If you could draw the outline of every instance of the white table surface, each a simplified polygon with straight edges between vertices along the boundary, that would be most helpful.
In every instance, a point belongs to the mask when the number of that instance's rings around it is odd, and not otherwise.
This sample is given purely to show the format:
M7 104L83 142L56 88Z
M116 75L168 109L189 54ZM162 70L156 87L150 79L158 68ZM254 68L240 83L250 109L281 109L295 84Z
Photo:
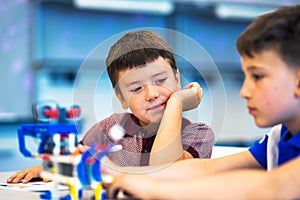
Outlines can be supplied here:
M214 146L213 149L212 153L211 158L215 158L222 157L233 154L248 150L250 148L246 147L240 147L224 146Z
M6 189L4 188L6 187L0 186L0 200L20 200L18 199L25 200L41 200L40 195L43 192L20 191L22 190L14 189ZM6 179L15 172L0 172L0 182L2 183L6 183ZM83 191L83 200L90 200L93 195L93 190L89 190L87 189ZM60 197L64 197L65 196L68 194L68 190L63 190L61 191L60 192ZM55 198L58 199L59 199L59 197Z
M8 189L3 189L3 187L0 187L0 199L3 200L15 200L19 199L26 200L39 200L40 198L40 194L42 193L37 192L23 191ZM229 147L219 146L215 146L212 153L212 158L215 158L220 157L247 150L249 148L239 147ZM11 171L6 172L0 172L0 181L1 183L5 183L7 178L14 173L13 171ZM85 198L85 196L84 195L83 199L91 199L89 198Z

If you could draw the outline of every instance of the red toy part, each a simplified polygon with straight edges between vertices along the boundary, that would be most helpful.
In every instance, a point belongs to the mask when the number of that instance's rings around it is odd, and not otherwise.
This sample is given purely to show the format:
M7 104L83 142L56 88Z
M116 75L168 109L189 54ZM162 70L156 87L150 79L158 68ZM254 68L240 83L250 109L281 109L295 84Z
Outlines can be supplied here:
M44 109L42 113L43 113L44 116L52 120L58 119L59 115L59 110L57 109L53 109L47 108L45 109Z
M73 119L78 118L81 114L81 109L78 107L73 107L69 110L68 111L68 116L66 116L70 119Z

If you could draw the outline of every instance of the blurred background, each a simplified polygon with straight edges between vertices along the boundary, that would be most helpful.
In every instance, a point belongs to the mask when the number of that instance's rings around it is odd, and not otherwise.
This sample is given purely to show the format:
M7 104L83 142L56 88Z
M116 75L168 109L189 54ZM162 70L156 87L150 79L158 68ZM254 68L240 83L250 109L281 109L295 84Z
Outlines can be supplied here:
M204 89L204 98L197 113L196 120L210 124L215 129L217 138L216 145L223 145L247 147L269 130L255 128L252 117L247 114L245 103L239 96L243 75L240 69L239 57L235 48L235 43L238 36L256 16L273 10L282 6L300 4L300 0L206 0L57 0L0 0L0 90L1 94L0 103L0 171L19 170L39 163L39 161L25 158L18 151L17 129L21 124L33 122L31 110L32 104L38 101L51 99L66 107L74 104L74 83L81 83L85 86L76 88L77 92L93 100L84 103L81 99L83 116L83 134L96 120L100 120L117 111L111 108L113 94L111 85L105 71L104 59L107 55L109 45L105 45L107 40L112 37L129 30L143 28L147 29L156 28L161 36L168 41L172 41L172 48L179 48L195 60L196 65L190 66L191 64L178 57L178 65L183 77L188 81L198 81ZM185 42L171 35L166 29L177 31L187 36L192 40L202 46L214 62L218 72L213 71ZM77 73L85 59L98 46L99 56L94 64L87 67L83 77L78 78ZM220 99L211 93L220 94ZM93 90L93 97L87 92Z

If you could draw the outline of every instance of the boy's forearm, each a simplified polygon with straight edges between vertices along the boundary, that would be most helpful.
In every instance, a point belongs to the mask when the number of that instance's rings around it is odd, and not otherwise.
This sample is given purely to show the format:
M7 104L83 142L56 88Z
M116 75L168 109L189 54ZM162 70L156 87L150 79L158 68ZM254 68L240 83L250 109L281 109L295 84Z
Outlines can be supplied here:
M154 194L161 199L189 199L197 197L200 197L204 199L279 199L295 199L299 198L300 194L298 187L300 183L300 173L299 175L300 157L288 163L269 172L261 168L250 167L246 169L242 166L238 169L231 169L215 172L209 171L209 168L213 166L211 160L207 160L206 164L203 159L193 159L200 161L193 163L197 165L187 165L190 162L184 161L178 162L174 165L181 163L186 165L185 166L181 166L181 171L183 168L190 169L186 171L194 170L198 167L202 170L209 172L206 176L183 177L176 180L168 181L167 182L160 180L156 186L158 191ZM181 172L177 167L176 171L181 174ZM222 163L213 163L217 165ZM217 160L221 161L221 159L217 159Z
M167 179L176 179L191 178L196 177L200 178L207 175L214 174L226 171L230 171L232 170L249 168L256 169L262 169L250 152L247 149L246 151L231 155L223 157L212 159L188 159L179 161L160 169L160 170L150 174L149 175L156 178Z
M196 179L187 179L167 182L169 183L165 185L162 181L157 187L163 193L159 194L157 190L155 194L162 199L191 199L196 197L200 197L204 199L271 199L269 200L278 199L296 199L299 197L300 193L297 187L298 184L292 181L296 179L289 177L289 180L279 180L283 177L278 175L273 176L264 170L257 170L247 169L245 170L240 170L217 174ZM172 191L164 194L163 191ZM289 187L285 186L290 183Z
M240 171L234 171L227 173L221 173L214 175L204 177L200 178L195 178L161 181L157 182L154 194L150 191L147 195L154 199L192 199L196 198L205 199L258 199L275 199L271 192L267 193L265 186L266 180L264 176L265 172L261 170L244 170Z
M300 196L300 192L298 189L300 182L299 165L300 167L300 158L299 158L283 166L275 169L269 172L263 169L242 169L243 167L239 169L226 171L212 172L210 170L211 164L222 164L220 163L212 162L208 159L196 159L180 161L175 163L168 168L163 169L156 173L157 177L148 178L145 176L132 176L128 175L126 179L129 183L121 184L122 188L129 191L135 196L140 198L155 199L227 199L296 199ZM210 171L206 176L193 175L201 172L206 170ZM168 172L172 172L175 176L177 175L182 177L176 179L172 176L166 177ZM220 161L223 159L213 159L216 161ZM189 176L182 176L184 174L189 174ZM124 183L124 179L120 182Z
M159 129L157 133L156 138L152 147L150 158L150 165L157 165L169 163L181 158L182 158L184 152L181 139L181 133L182 113L182 109L181 104L176 97L171 97L167 103L166 107Z
M199 84L194 82L182 89L174 92L170 97L166 105L166 108L158 131L151 151L150 160L150 165L157 165L172 162L178 160L193 158L191 154L183 149L181 138L182 110L189 110L193 109L197 107L201 101L202 97L202 90Z

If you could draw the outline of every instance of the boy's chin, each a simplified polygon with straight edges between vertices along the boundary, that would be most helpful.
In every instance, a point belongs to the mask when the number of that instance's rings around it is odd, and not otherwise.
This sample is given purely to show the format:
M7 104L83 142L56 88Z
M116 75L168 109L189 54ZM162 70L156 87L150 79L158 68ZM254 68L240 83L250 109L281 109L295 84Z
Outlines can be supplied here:
M276 125L275 123L272 123L260 120L255 119L255 123L257 127L262 128L269 128Z
M149 120L145 123L143 123L145 127L146 126L151 126L156 125L162 122L161 121L162 118L156 118L158 119L151 118L153 119Z
M163 115L161 114L162 115L157 115L152 117L150 123L151 124L156 124L161 122L162 118Z

